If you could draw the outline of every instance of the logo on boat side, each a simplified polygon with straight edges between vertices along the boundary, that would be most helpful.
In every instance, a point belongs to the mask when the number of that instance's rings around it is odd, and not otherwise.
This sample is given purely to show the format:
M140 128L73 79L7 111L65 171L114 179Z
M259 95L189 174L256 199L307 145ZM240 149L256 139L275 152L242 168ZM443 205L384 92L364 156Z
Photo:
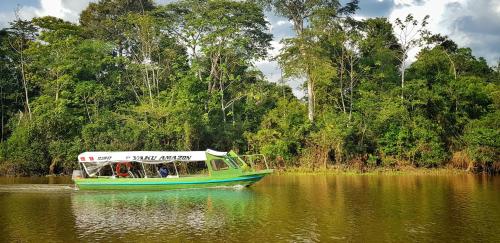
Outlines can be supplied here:
M126 160L141 161L172 161L176 160L180 161L185 160L190 160L192 156L188 155L179 155L177 156L126 156Z

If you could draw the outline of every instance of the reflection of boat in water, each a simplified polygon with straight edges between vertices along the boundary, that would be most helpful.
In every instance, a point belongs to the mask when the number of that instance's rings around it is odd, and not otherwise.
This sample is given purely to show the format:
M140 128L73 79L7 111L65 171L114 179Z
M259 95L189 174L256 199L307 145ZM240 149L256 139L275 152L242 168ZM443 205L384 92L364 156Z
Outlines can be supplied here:
M73 213L75 217L76 227L81 237L97 237L96 235L102 234L102 239L106 239L106 234L128 237L132 235L161 234L168 232L176 235L188 232L200 232L210 228L220 228L236 217L238 218L254 210L255 192L250 190L222 189L218 190L204 189L178 190L155 192L93 192L93 191L73 193L71 200Z
M228 153L208 150L204 151L167 152L159 151L115 152L88 152L82 153L78 157L82 170L75 173L74 180L79 189L92 190L159 190L214 187L227 186L248 186L258 181L274 170L268 168L264 158L259 159L265 163L265 169L258 169L254 162L256 157L263 157L263 155L239 156L232 151ZM199 169L201 161L202 171L207 173L192 175L179 175L178 167L188 168L187 164L198 163L193 166ZM242 158L250 158L246 161Z

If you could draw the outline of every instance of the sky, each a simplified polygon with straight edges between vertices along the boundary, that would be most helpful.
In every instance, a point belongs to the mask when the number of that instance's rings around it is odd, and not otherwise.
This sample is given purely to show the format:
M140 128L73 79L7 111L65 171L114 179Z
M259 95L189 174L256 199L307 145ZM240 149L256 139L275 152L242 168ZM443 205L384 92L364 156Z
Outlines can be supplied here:
M392 22L397 18L403 18L410 13L418 19L422 19L426 14L431 16L428 28L431 32L447 35L461 47L470 47L474 55L484 57L491 65L495 65L500 58L500 0L360 0L360 9L357 13L357 18L386 17ZM20 18L29 19L33 17L49 15L57 17L73 22L78 22L79 14L93 0L0 0L0 28L8 27L8 22L14 19L15 8L21 7L19 12ZM270 53L271 57L276 55L281 48L280 40L294 35L291 24L288 20L270 13L265 13L270 25L270 30L274 37L271 43L273 48ZM267 60L257 61L256 66L263 72L270 81L277 82L282 74L276 62ZM287 84L292 87L295 94L299 97L304 96L300 80L286 80ZM155 0L159 4L163 4L173 0ZM344 3L348 0L340 0Z

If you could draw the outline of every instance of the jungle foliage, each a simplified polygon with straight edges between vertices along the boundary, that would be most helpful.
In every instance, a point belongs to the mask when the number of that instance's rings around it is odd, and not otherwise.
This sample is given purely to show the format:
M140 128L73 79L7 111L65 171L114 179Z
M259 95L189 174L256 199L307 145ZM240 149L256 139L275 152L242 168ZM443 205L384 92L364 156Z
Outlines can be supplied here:
M0 173L27 175L70 172L76 165L77 153L93 150L203 150L210 148L224 151L233 149L241 153L264 153L276 167L299 166L313 168L341 165L361 167L392 166L438 167L449 165L480 171L499 171L500 127L500 65L491 68L484 59L473 56L470 48L459 47L449 38L425 30L427 18L418 21L411 16L393 23L384 18L357 20L351 17L357 11L357 0L342 5L336 0L292 1L270 0L248 1L220 0L183 0L159 6L151 0L100 0L89 5L81 14L79 25L53 17L44 17L27 20L17 19L0 32L0 108L1 112ZM290 20L296 35L283 41L284 47L276 58L287 79L303 79L307 96L298 100L289 86L268 82L255 65L256 61L269 59L271 35L263 10L272 11ZM408 53L413 47L421 50L410 65ZM410 34L403 42L401 33Z

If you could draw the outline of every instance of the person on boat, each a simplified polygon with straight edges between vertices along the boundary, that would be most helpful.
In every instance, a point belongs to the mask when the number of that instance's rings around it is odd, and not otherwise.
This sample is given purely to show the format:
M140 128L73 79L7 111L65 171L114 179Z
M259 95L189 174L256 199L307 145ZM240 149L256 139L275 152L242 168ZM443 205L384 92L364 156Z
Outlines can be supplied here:
M167 177L169 173L167 168L164 166L162 166L159 171L162 178L163 177Z

